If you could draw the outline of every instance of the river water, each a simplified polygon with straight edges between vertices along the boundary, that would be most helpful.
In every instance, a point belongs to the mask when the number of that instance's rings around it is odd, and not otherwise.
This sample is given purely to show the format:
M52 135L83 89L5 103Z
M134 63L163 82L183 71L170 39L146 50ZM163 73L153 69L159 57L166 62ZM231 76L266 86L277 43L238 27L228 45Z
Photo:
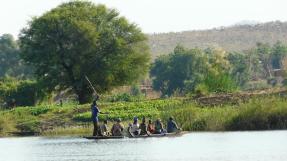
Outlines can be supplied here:
M78 137L55 137L57 138L39 137L9 138L0 138L0 161L99 161L154 161L272 161L287 161L287 131L264 131L262 132L214 132L192 133L186 134L180 137L160 138L132 139L98 140L88 140Z

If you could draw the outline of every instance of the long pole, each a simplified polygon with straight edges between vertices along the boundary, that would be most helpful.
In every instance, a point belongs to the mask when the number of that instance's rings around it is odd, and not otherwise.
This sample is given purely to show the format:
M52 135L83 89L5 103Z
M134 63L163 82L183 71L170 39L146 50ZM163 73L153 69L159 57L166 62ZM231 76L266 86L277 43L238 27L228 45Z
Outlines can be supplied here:
M94 92L97 96L97 93L95 89L87 76L85 75L86 80L88 81L91 88Z

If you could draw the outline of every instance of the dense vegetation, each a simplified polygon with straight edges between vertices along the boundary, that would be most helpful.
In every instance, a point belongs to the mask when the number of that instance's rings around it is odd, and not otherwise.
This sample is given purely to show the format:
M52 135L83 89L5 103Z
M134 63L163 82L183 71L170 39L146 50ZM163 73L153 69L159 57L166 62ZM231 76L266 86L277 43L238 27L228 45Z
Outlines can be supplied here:
M164 118L166 118L171 115L175 116L175 117L183 128L187 130L210 131L249 130L256 130L287 129L287 105L286 98L272 97L266 97L264 98L254 98L245 103L240 103L236 105L226 105L214 107L210 107L204 108L200 107L193 103L186 103L179 106L171 106L165 110L163 114Z
M187 94L192 93L198 94L230 92L240 88L243 89L249 89L245 86L250 82L259 80L264 81L273 86L279 83L276 77L284 78L284 72L282 72L286 67L287 46L278 41L277 43L273 45L258 43L256 48L242 52L227 52L221 49L216 49L208 48L204 50L197 48L191 49L187 49L181 46L177 46L172 53L158 57L153 64L150 74L153 79L153 85L155 90L159 90L164 95L171 95L175 93ZM282 70L280 75L275 76L274 70Z
M13 36L9 34L3 34L5 35L0 35L0 79L1 77L10 76L20 78L25 78L30 77L32 73L32 69L26 65L24 63L22 59L20 59L20 52L18 43L14 40Z
M3 78L0 78L0 104L5 108L13 107L18 106L30 106L34 105L45 96L45 95L41 89L40 91L41 88L37 82L32 80L19 80L15 78L11 77L7 77Z
M172 52L176 45L180 44L187 48L193 48L197 47L203 49L210 47L222 48L230 52L239 52L253 48L257 42L261 42L265 43L274 44L278 41L285 43L287 43L287 22L275 21L277 22L271 22L259 24L245 25L239 25L228 27L224 27L216 28L208 30L188 31L172 33L158 33L149 35L149 45L151 49L152 57L155 58L160 55L168 54L168 53Z
M160 90L164 94L171 95L175 92L186 93L194 93L196 89L200 90L204 90L207 92L230 92L235 90L236 86L230 75L228 73L231 67L226 57L225 51L219 50L213 50L209 49L205 51L196 48L191 50L185 49L181 46L177 46L174 50L174 52L168 55L159 57L155 62L151 70L151 76L154 77L153 85L156 90Z

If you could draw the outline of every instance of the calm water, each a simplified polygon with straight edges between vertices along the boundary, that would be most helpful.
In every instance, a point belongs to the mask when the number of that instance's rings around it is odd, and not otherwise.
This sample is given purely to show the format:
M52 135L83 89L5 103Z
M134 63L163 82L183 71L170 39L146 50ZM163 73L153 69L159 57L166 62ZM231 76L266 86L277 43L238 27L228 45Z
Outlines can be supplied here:
M265 132L231 132L209 133L192 133L184 135L180 137L170 138L127 139L111 140L101 140L97 141L74 137L47 138L43 137L9 138L4 138L0 139L0 160L4 161L88 161L92 160L109 161L130 161L132 160L145 161L218 161L282 161L287 160L287 131L267 131Z

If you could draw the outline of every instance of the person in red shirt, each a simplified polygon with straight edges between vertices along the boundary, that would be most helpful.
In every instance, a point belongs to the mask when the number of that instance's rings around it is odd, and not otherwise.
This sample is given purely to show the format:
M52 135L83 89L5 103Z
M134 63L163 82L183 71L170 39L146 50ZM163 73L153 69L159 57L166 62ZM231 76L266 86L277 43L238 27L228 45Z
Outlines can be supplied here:
M155 131L155 129L154 125L151 120L149 120L147 128L147 129L152 135Z

